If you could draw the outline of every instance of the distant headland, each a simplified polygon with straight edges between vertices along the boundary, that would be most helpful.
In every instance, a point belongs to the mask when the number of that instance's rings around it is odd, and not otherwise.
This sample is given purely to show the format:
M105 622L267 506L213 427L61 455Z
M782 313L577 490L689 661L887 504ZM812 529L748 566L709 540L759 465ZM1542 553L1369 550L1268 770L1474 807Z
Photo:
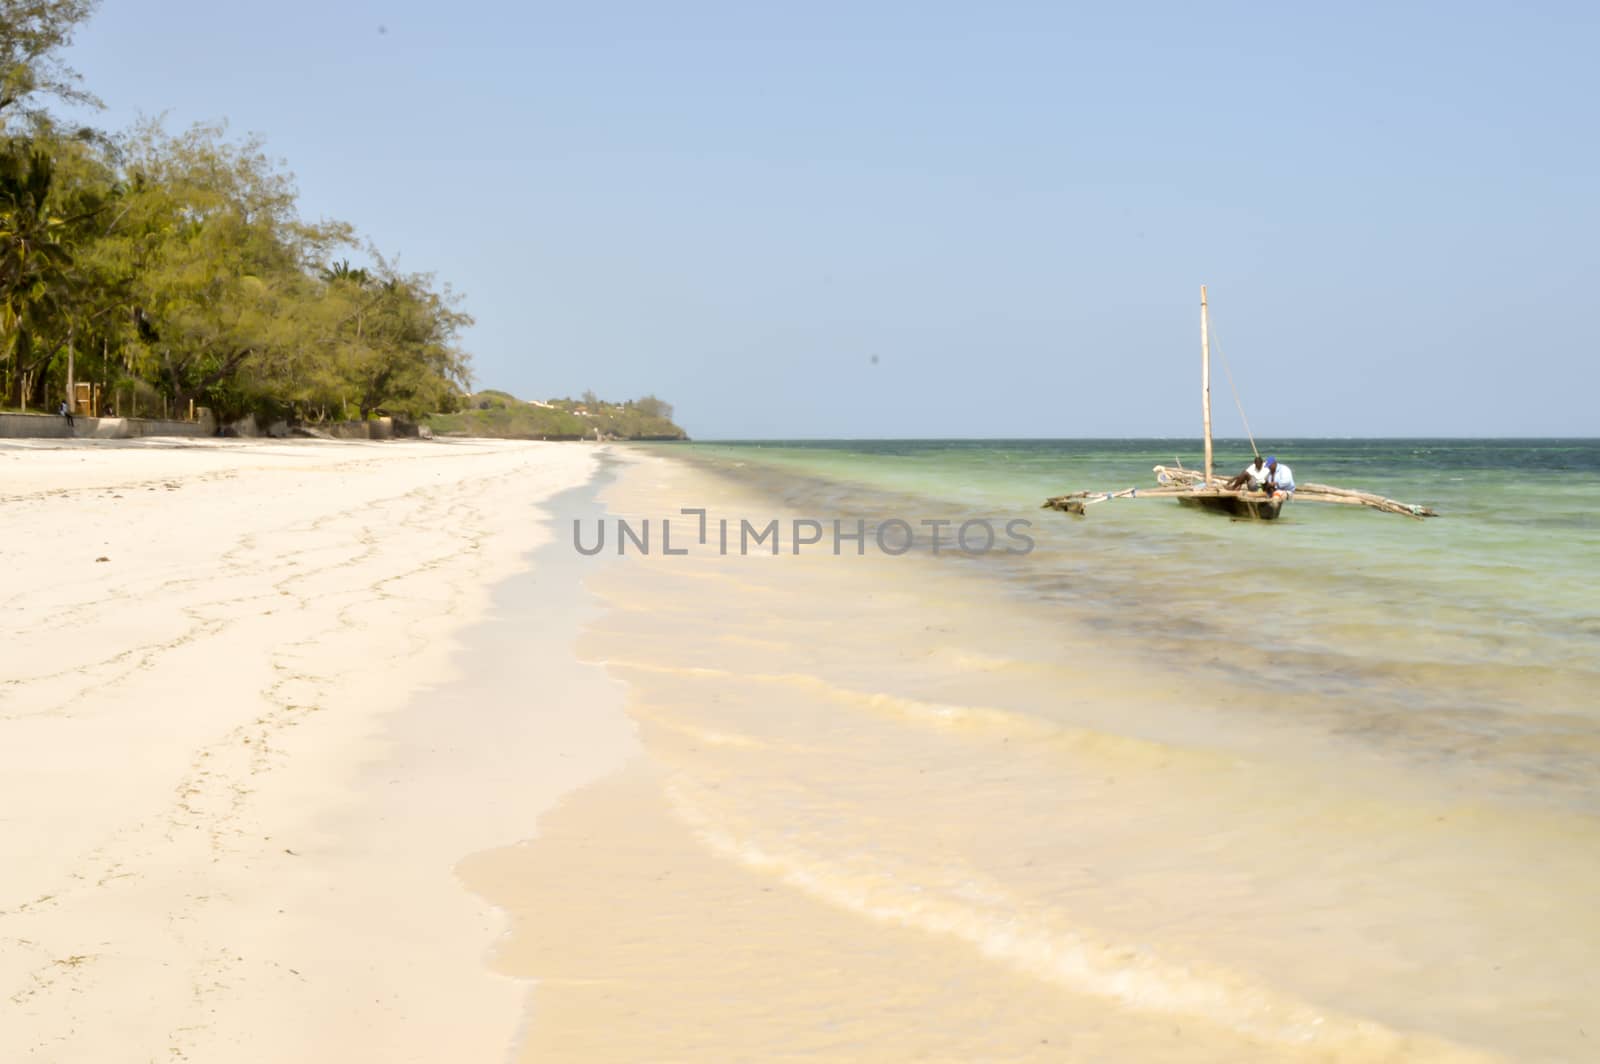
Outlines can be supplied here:
M591 392L578 399L522 400L504 391L484 390L471 395L457 412L430 414L424 422L435 434L494 438L563 440L600 439L643 441L689 440L687 433L673 421L672 405L651 395L618 403L601 400Z

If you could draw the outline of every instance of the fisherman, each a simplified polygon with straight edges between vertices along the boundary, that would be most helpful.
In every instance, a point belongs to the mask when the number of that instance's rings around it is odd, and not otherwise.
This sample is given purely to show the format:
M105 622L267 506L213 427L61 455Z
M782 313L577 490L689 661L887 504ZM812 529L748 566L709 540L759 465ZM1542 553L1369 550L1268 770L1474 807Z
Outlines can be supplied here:
M1225 486L1227 490L1234 491L1244 490L1251 491L1259 490L1267 475L1267 471L1264 466L1264 459L1258 454L1253 463L1227 482Z
M1268 472L1261 488L1270 495L1282 494L1289 495L1296 490L1291 468L1286 464L1278 462L1274 456L1268 456L1265 463Z

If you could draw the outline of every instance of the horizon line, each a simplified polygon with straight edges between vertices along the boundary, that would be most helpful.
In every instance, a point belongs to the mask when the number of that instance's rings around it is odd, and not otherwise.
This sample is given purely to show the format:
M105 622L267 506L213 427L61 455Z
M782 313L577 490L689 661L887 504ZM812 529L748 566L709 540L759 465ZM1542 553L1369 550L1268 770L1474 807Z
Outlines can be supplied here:
M686 440L648 441L676 443L893 442L1074 442L1097 441L1200 441L1203 437L1183 435L1095 435L1091 436L780 436L764 437L742 436L696 436ZM1276 437L1287 441L1394 441L1411 442L1434 441L1555 442L1600 442L1600 435L1578 436L1557 435L1547 436L1517 435L1350 435L1322 436L1309 435ZM1248 437L1214 437L1212 442L1249 443Z

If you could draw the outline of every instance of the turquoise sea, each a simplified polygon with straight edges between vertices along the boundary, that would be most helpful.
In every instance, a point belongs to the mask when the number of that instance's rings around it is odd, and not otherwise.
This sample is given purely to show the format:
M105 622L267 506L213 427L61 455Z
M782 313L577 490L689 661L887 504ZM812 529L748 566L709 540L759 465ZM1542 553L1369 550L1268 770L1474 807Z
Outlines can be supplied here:
M685 859L732 878L693 887L741 946L798 927L801 942L757 948L779 977L742 1028L776 1030L813 1059L913 1059L919 1052L868 1052L912 1033L940 1059L1245 1061L1565 1061L1594 1059L1600 908L1600 441L1270 440L1268 447L1306 481L1369 490L1439 511L1427 520L1297 499L1277 522L1238 521L1149 496L1096 503L1082 518L1040 508L1054 494L1152 485L1152 465L1198 464L1198 440L723 443L659 446L660 463L617 454L618 479L600 500L619 520L670 519L677 543L681 508L783 532L782 548L607 552L586 583L609 607L586 633L581 651L623 680L652 775ZM1030 522L1031 553L933 553L924 521ZM887 530L894 519L924 530L919 550L793 548L798 521L855 523ZM752 964L680 963L691 943L661 943L674 971L711 972L702 1001L715 1017L743 998ZM795 903L766 921L736 921L750 897ZM1224 440L1218 469L1242 468L1249 445ZM827 925L838 935L814 955L810 928ZM848 957L899 959L889 976ZM620 861L594 873L603 882L628 874ZM623 936L631 954L655 929Z
M1320 439L1271 441L1270 450L1293 467L1297 480L1359 488L1437 509L1440 518L1416 520L1363 509L1293 502L1276 524L1239 521L1182 508L1170 499L1118 499L1092 506L1083 519L1038 509L1045 497L1078 490L1151 486L1153 464L1200 466L1198 440L1112 440L731 442L673 446L672 452L769 493L776 508L824 519L1029 519L1036 548L1027 556L943 554L950 565L966 566L984 594L1012 594L1058 604L1063 620L1097 629L1108 641L1237 689L1241 712L1296 714L1302 724L1396 755L1463 773L1468 784L1524 800L1600 812L1600 440ZM1252 453L1244 441L1219 441L1216 450L1219 473L1242 469Z

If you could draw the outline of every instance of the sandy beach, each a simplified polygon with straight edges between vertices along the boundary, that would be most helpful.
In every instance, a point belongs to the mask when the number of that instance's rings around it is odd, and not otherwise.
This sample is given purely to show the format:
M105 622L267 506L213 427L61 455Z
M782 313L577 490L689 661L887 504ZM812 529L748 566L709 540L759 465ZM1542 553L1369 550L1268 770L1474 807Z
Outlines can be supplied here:
M1599 4L1014 5L172 4L0 0L0 1064L1600 1064L1600 452L1595 284Z
M362 444L216 442L8 446L0 451L9 558L0 714L0 977L6 999L0 1059L248 1062L877 1060L1454 1061L1579 1059L1589 1038L1597 842L1594 817L1528 741L1483 741L1461 765L1434 758L1452 719L1432 711L1389 726L1381 699L1522 699L1517 682L1428 672L1409 687L1348 675L1349 691L1218 681L1229 637L1172 661L1152 654L1147 631L1036 593L1049 570L983 569L975 558L718 550L715 524L701 545L681 507L762 520L903 504L904 497L637 448L474 441ZM653 524L652 549L618 552L617 520ZM571 535L605 520L614 537L590 557Z
M514 705L461 697L461 637L496 610L491 588L518 571L545 534L538 507L589 479L595 447L489 442L357 444L149 440L136 443L9 443L0 450L8 636L0 642L0 1059L55 1061L501 1060L520 1023L525 986L484 966L502 918L460 885L452 866L468 852L525 838L543 806L609 763L578 723L558 746L515 731L549 723L538 711L571 694L568 652L547 654L536 683L502 682ZM518 635L556 648L570 637L570 611L553 611L546 630Z

